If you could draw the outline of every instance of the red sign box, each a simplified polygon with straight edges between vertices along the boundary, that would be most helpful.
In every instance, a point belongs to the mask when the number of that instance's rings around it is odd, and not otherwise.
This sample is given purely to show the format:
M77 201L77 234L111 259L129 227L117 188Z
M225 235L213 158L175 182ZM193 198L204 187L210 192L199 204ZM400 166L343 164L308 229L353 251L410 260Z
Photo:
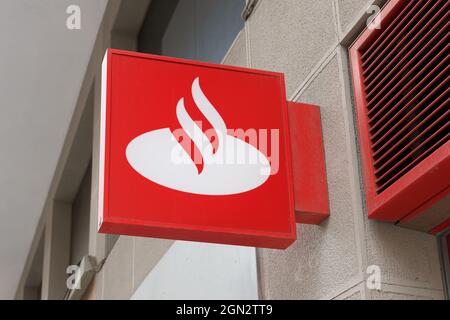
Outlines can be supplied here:
M103 62L100 154L99 159L99 232L105 233L274 248L286 248L296 239L296 235L287 107L283 74L204 63L152 55L108 49Z

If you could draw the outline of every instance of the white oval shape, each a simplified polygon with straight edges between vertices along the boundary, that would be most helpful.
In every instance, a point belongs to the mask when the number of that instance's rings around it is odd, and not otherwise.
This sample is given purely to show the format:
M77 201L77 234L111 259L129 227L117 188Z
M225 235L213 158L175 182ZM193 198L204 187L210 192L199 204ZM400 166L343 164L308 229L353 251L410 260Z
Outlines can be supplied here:
M265 182L270 176L270 163L266 156L256 148L242 140L226 134L227 130L225 123L220 115L202 91L198 77L192 83L192 93L194 101L199 109L216 130L218 142L218 149L214 152L211 144L207 138L185 110L183 97L179 100L176 109L177 117L181 126L200 151L203 159L203 170L199 173L197 167L189 155L177 141L171 131L167 128L156 130L142 134L131 141L126 148L126 156L129 163L138 173L149 180L166 187L183 192L206 195L227 195L241 193L257 188Z
M256 188L263 184L270 176L270 164L267 158L257 149L244 141L228 135L222 141L223 147L213 155L206 153L203 158L204 164L203 171L199 174L196 166L188 154L176 140L168 128L164 128L142 134L131 141L126 148L126 157L131 166L142 176L160 185L176 190L189 193L205 195L226 195L242 193ZM180 155L175 161L174 154ZM237 152L233 155L229 152Z

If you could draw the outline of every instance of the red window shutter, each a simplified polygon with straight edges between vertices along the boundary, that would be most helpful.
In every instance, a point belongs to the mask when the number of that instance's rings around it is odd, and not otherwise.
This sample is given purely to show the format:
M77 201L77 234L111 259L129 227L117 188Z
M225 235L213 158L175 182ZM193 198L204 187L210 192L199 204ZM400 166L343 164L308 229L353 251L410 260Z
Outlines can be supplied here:
M390 0L379 14L380 29L366 28L349 50L352 71L361 154L367 205L369 217L380 220L397 221L420 209L421 211L434 202L450 194L450 131L449 84L449 22L450 2L446 0L437 1L414 0L408 1Z

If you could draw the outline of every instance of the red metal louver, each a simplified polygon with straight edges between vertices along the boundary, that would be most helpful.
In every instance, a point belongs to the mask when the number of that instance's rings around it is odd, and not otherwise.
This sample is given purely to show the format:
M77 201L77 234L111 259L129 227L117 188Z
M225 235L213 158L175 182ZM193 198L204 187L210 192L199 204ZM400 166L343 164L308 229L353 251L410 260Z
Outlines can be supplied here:
M413 0L409 1L391 0L382 10L378 19L381 25L379 29L366 28L349 50L353 81L366 197L369 217L377 220L398 221L412 214L416 215L438 200L450 195L450 151L449 64L449 26L450 2L446 0L438 1Z

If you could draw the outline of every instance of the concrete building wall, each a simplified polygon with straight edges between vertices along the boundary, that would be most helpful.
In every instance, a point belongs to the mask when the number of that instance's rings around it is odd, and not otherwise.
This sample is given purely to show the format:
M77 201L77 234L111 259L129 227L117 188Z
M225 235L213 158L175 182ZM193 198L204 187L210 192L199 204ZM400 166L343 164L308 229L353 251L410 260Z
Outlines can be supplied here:
M348 46L362 30L368 17L373 13L369 8L374 4L381 5L383 1L351 0L259 0L255 9L234 41L224 59L225 64L285 72L289 100L315 104L321 106L321 113L331 213L330 218L319 226L297 225L297 241L285 251L264 249L256 249L256 259L258 271L259 299L443 299L443 292L437 242L434 236L416 231L401 228L392 224L369 221L364 204L358 153L358 141L354 124L354 109L347 53ZM123 33L112 30L122 2L109 2L86 77L94 83L94 120L91 217L90 224L89 253L104 263L84 296L90 299L126 299L139 297L143 289L151 292L152 281L170 257L170 252L179 242L156 239L120 236L110 252L106 248L105 236L97 233L96 205L98 168L96 164L98 157L98 118L100 99L100 65L106 47L132 49L136 47L136 32ZM368 268L371 264L378 266L381 272L381 290L372 290L367 288ZM80 95L87 95L89 90L85 89ZM139 289L143 283L149 287Z
M392 224L369 221L364 207L357 152L357 138L355 134L352 94L347 57L347 47L349 39L367 18L371 12L372 1L300 1L272 1L262 0L246 24L247 43L250 47L249 54L252 67L285 72L287 81L287 94L295 101L320 105L324 139L331 213L330 218L320 226L297 225L297 242L286 251L259 249L260 278L263 297L272 299L283 298L341 299L350 298L378 299L417 298L443 298L442 284L437 244L434 236L397 227ZM367 268L370 264L380 266L382 286L380 291L366 288Z
M176 241L171 247L161 258L149 274L142 281L136 284L136 288L131 298L135 300L150 299L201 299L205 300L214 299L258 300L257 272L255 254L255 248L212 244L194 242Z
M84 256L88 253L89 241L90 206L90 200L91 192L90 188L91 184L91 168L89 167L82 181L77 194L72 205L71 230L71 235L70 264L78 264Z
M20 278L21 272L28 272L29 265L25 266L27 254L35 249L41 235L41 230L33 240L33 234L36 230L47 198L58 160L79 93L81 84L94 43L95 38L107 1L103 0L43 0L35 1L1 0L0 5L0 50L1 54L0 67L0 211L0 299L10 299L14 297L14 290L19 281L23 284L25 280ZM70 15L65 12L70 5L79 5L82 9L82 21L80 30L69 30L65 24Z
M284 72L286 76L287 95L292 100L320 105L324 139L331 212L330 218L320 226L297 225L298 240L286 251L263 249L257 249L259 297L270 299L443 299L443 294L436 238L424 233L400 228L392 224L369 221L364 206L358 159L357 137L355 132L352 94L347 57L347 46L362 29L371 11L366 11L373 3L380 5L380 1L280 0L260 0L254 11L233 43L222 63ZM141 283L151 282L152 273L158 274L158 264L165 260L173 241L127 237L121 236L108 257L102 270L96 278L97 288L97 298L112 299L118 298L129 299L137 289L134 297L138 298L142 289L138 289ZM382 286L380 290L371 290L366 287L367 269L371 265L380 266Z

